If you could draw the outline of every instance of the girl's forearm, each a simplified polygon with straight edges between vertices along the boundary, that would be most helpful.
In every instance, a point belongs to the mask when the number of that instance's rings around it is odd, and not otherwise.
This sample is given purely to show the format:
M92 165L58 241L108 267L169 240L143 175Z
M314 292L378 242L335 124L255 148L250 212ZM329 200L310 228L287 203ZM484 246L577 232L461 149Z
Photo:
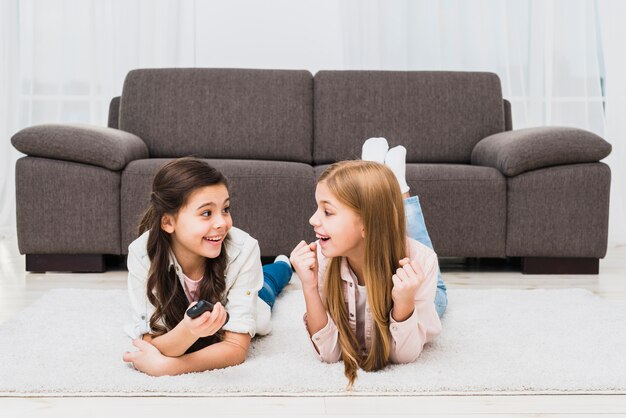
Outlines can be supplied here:
M149 342L153 345L164 355L170 357L177 357L183 355L186 351L198 338L189 332L185 326L179 323L175 328L163 335L156 337L152 337L149 335L144 335L143 339Z
M304 290L304 294L307 316L307 329L311 337L326 326L328 322L328 317L317 288L314 289Z
M394 302L392 312L392 316L395 321L399 322L403 322L408 319L412 315L415 308L415 305L413 301L409 301L405 302Z
M166 374L171 375L177 375L185 373L206 371L207 370L219 369L237 365L244 362L247 356L249 342L249 338L247 343L227 338L223 341L219 342L192 353L183 355L178 357L169 357Z

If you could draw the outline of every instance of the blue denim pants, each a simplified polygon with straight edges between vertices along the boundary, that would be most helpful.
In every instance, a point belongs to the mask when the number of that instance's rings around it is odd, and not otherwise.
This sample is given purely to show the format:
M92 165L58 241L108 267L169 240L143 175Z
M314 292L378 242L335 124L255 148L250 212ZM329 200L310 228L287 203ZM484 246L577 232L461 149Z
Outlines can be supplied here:
M263 266L264 282L262 289L259 290L258 295L260 298L272 308L278 295L289 281L292 275L292 269L288 264L282 261L279 261L274 263L268 264Z
M432 249L433 248L431 240L427 231L418 197L414 195L404 200L407 228L407 233L409 237L427 246ZM441 273L438 267L438 273L437 290L434 303L439 317L442 317L446 309L448 302L447 293L447 289L443 281Z

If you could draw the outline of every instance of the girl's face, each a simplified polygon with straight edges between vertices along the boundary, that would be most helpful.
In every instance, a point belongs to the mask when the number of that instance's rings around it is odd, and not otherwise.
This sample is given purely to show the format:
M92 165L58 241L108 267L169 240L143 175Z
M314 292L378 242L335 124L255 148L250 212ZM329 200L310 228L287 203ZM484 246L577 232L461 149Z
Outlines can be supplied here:
M309 221L314 228L321 247L322 254L326 257L337 257L339 256L359 258L363 256L365 245L365 236L363 222L356 212L339 201L328 188L324 181L317 184L315 195L318 208Z
M180 263L184 259L189 260L200 257L217 258L221 252L224 239L232 226L232 219L230 214L228 189L223 185L215 185L200 188L194 191L189 197L186 205L180 208L176 215L164 215L161 223L162 229L171 234L173 250Z

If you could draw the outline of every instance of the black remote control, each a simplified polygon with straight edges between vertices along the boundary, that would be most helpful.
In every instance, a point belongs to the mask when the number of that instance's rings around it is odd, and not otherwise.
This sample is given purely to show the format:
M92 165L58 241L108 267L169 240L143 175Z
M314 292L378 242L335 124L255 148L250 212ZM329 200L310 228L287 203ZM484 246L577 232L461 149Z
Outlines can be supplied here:
M187 310L186 313L190 318L194 319L202 314L207 311L211 312L215 306L213 304L205 300L199 300L198 303ZM226 311L226 319L225 323L227 323L229 319L229 315Z

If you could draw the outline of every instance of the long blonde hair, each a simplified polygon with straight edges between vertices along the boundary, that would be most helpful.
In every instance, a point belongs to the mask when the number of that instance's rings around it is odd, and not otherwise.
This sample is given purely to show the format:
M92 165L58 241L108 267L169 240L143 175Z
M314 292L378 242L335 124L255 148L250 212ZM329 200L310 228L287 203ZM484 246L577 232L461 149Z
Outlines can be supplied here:
M356 336L349 326L347 309L344 297L344 289L340 275L341 257L335 257L329 260L324 282L323 301L328 312L338 328L343 361L349 389L353 384L359 367L366 371L382 370L389 362L392 342L389 330L389 317L392 307L392 276L399 265L399 261L406 256L406 230L404 206L398 182L391 170L382 164L367 161L355 160L335 163L326 169L318 179L318 183L324 182L333 195L341 202L356 212L363 222L365 234L365 247L363 277L367 290L367 299L375 324L371 348L367 356L361 356L359 344Z

